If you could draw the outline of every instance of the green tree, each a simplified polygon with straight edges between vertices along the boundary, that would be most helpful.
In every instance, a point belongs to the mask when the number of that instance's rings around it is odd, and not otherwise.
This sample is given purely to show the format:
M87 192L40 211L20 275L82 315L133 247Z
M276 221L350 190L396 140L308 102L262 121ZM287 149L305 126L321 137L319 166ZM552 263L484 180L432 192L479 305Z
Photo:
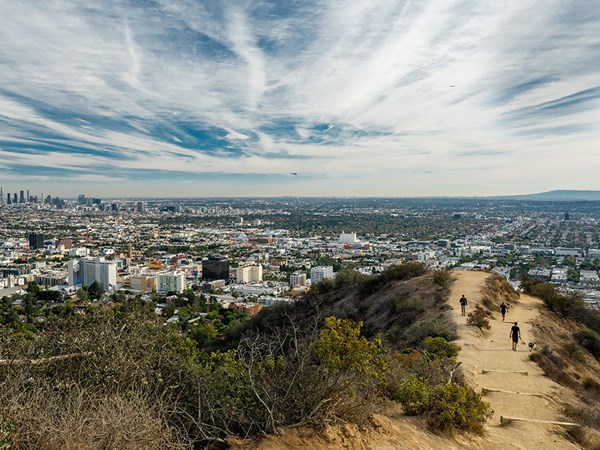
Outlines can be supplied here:
M568 268L567 273L567 281L575 283L578 283L580 279L580 272L573 268Z
M88 294L91 300L99 300L102 296L104 292L104 291L101 285L96 281L94 281L90 286L88 289Z
M40 288L37 282L35 281L29 281L27 287L27 292L35 296L40 292Z
M80 288L77 292L77 295L78 301L83 302L87 301L89 297L88 292L85 290Z

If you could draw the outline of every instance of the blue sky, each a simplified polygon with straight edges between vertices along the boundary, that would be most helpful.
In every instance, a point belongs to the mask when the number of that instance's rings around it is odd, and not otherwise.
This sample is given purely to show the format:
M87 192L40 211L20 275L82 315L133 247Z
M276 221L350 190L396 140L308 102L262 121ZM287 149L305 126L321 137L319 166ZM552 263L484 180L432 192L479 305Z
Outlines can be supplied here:
M26 189L70 197L80 192L102 196L267 196L290 195L363 196L482 195L527 193L555 189L600 189L600 6L596 0L490 1L481 0L407 1L275 1L119 0L110 1L31 0L0 2L0 185L7 191Z

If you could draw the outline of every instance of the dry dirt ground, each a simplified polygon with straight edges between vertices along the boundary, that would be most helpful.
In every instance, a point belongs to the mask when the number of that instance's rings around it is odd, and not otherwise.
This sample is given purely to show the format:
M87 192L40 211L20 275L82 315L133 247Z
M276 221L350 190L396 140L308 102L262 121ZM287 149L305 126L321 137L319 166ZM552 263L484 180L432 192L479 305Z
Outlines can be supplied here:
M516 422L500 426L500 416L514 416L527 419L546 420L561 420L559 398L568 395L565 389L544 376L540 368L528 358L529 352L527 345L519 344L518 351L512 351L509 333L513 322L518 321L524 342L533 340L530 321L538 315L542 302L538 299L522 295L517 305L511 305L506 322L502 322L499 311L491 321L491 329L483 332L466 324L466 317L461 317L458 299L463 293L469 301L468 314L479 301L481 289L488 275L483 272L461 272L453 272L456 279L449 301L458 327L459 340L455 343L461 347L460 357L465 375L476 388L500 389L510 393L487 393L486 398L494 408L494 417L487 423L484 437L468 436L442 437L426 431L421 419L404 416L400 410L388 411L386 415L374 415L374 427L362 430L350 425L334 427L318 432L308 429L282 430L280 434L245 442L237 441L231 442L234 449L278 450L283 449L339 450L343 449L358 450L456 450L460 449L495 450L568 450L582 448L567 438L562 427L538 423ZM493 371L483 375L482 369ZM526 370L527 375L518 373Z
M497 389L512 392L508 393L493 392L486 395L486 400L490 402L495 414L486 427L486 449L513 449L530 450L534 449L555 450L577 449L581 447L567 439L562 427L537 423L513 422L504 426L500 426L500 416L514 416L528 419L556 421L561 419L560 413L561 407L559 398L569 395L563 388L543 375L542 370L533 362L529 360L529 350L526 343L533 341L531 321L538 316L542 304L541 300L522 294L517 305L512 305L503 323L499 311L490 322L492 329L481 332L477 329L466 324L466 317L461 317L458 299L463 293L469 301L467 312L471 311L478 302L480 290L488 274L482 272L454 272L456 279L449 301L458 325L459 340L455 343L461 347L459 358L463 363L463 371L477 390L482 388ZM510 329L514 321L518 322L524 343L519 343L516 351L511 351ZM483 374L482 370L498 371ZM527 375L517 373L527 371ZM536 394L540 397L527 394Z

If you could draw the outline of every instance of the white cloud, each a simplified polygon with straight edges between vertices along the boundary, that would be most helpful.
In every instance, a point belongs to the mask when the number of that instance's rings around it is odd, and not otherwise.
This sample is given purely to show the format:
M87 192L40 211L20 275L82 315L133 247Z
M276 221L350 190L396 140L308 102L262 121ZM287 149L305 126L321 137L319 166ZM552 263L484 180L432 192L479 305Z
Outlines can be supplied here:
M33 1L0 3L0 34L2 38L0 94L1 144L11 165L67 168L81 173L80 181L93 183L113 174L141 170L236 174L309 173L343 190L346 177L359 177L376 195L393 194L402 189L431 194L508 193L520 189L531 191L576 184L598 189L600 181L591 168L600 166L595 144L600 138L600 93L596 92L600 72L596 51L600 41L600 14L593 4L555 0L543 3L478 1L474 0L349 2L326 0L317 3L160 1L156 7L135 2L78 4L66 1ZM547 103L591 89L588 98ZM40 143L56 146L68 144L80 150L47 150ZM288 187L271 185L272 194L283 193ZM544 172L531 170L544 160Z

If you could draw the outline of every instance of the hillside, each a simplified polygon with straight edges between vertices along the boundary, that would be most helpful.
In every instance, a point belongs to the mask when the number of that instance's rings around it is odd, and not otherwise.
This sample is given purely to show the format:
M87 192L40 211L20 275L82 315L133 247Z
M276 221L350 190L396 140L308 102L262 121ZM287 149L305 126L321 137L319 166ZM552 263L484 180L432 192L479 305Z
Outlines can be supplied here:
M364 323L363 334L370 339L380 333L393 348L400 349L418 344L427 336L442 336L448 340L453 340L456 336L456 326L453 321L446 301L450 280L436 280L434 272L426 271L421 264L409 263L399 266L393 266L381 275L365 276L352 271L339 273L335 280L326 280L311 290L304 301L265 308L257 315L230 332L224 341L216 342L210 349L217 350L236 348L245 333L250 332L270 333L278 329L288 328L291 321L300 327L306 327L331 315Z
M505 282L489 274L469 272L428 272L421 264L409 263L391 267L378 276L362 276L350 271L314 287L302 301L269 309L210 341L194 341L181 328L163 325L144 301L120 303L75 314L72 310L53 310L28 322L25 309L0 330L0 446L13 449L101 448L142 449L236 448L243 449L428 449L432 448L501 449L510 441L514 448L530 449L533 441L546 443L545 448L578 448L572 441L593 442L596 420L594 404L584 405L582 398L600 385L590 373L570 386L585 391L579 396L545 377L524 349L515 353L508 350L507 324L498 320L496 310L499 300L511 301L510 319L520 321L525 339L532 334L530 323L543 319L541 301L523 295L520 300ZM469 299L471 308L478 303L489 309L490 331L467 325L457 310L457 298L464 293ZM579 435L542 424L516 423L501 428L499 415L513 415L529 419L584 421L589 428ZM562 365L573 379L591 357L578 345L566 347L556 343L555 352L568 347L581 366ZM583 325L569 330L585 347L594 350L593 334L581 334ZM561 336L560 323L543 320L540 326L550 327L554 336ZM516 373L481 374L481 369L527 371L528 377ZM540 345L531 355L541 355L555 363L561 362ZM511 391L480 394L481 387Z
M546 192L502 197L502 198L518 200L557 201L600 201L600 190L554 190Z
M397 402L398 390L405 377L429 375L426 388L440 396L448 368L454 364L456 349L441 336L454 337L454 326L445 303L448 278L427 272L421 264L411 263L391 267L378 276L362 276L351 271L341 273L336 279L317 285L298 303L271 308L233 329L224 325L231 315L212 304L202 328L165 325L146 301L116 301L101 307L91 306L77 313L70 307L39 309L28 296L24 306L14 306L11 298L2 298L3 324L0 330L0 444L3 448L44 449L69 448L172 449L225 447L227 437L247 438L305 425L318 428L341 422L362 428L386 401ZM422 350L396 351L415 344ZM456 424L459 428L479 425L477 418L472 424ZM466 387L455 385L453 390L470 393ZM183 297L179 309L187 308Z
M530 355L547 354L546 343L556 351L565 345L564 336L581 328L559 320L548 310L540 299L525 295L517 296L499 279L484 272L453 272L456 280L448 299L459 337L456 343L462 347L458 357L465 377L479 389L494 389L506 392L489 392L485 398L491 403L494 414L485 427L483 436L479 437L471 434L448 436L434 434L428 431L423 420L405 415L401 409L393 407L374 415L370 424L359 428L349 425L328 427L322 431L306 428L283 430L278 434L247 442L231 441L232 448L242 450L310 449L336 450L340 449L373 450L409 449L414 450L442 449L551 449L577 449L582 448L599 449L592 429L568 429L558 426L532 422L536 420L582 422L575 413L587 412L588 419L593 416L589 405L577 397L574 391L553 381L547 369L541 369ZM457 300L464 293L470 301L470 312L477 303L488 310L490 329L482 331L475 327L467 325L460 313ZM574 377L579 370L581 380L599 373L596 359L579 354L579 364L567 369ZM520 344L517 352L511 352L508 331L513 321L519 322L523 339L538 343L533 352L529 352L526 345ZM510 304L507 320L503 323L496 307L503 301ZM522 418L526 421L501 425L500 416ZM566 342L568 348L572 348L572 342ZM571 417L565 414L571 410ZM563 367L571 366L565 362Z

